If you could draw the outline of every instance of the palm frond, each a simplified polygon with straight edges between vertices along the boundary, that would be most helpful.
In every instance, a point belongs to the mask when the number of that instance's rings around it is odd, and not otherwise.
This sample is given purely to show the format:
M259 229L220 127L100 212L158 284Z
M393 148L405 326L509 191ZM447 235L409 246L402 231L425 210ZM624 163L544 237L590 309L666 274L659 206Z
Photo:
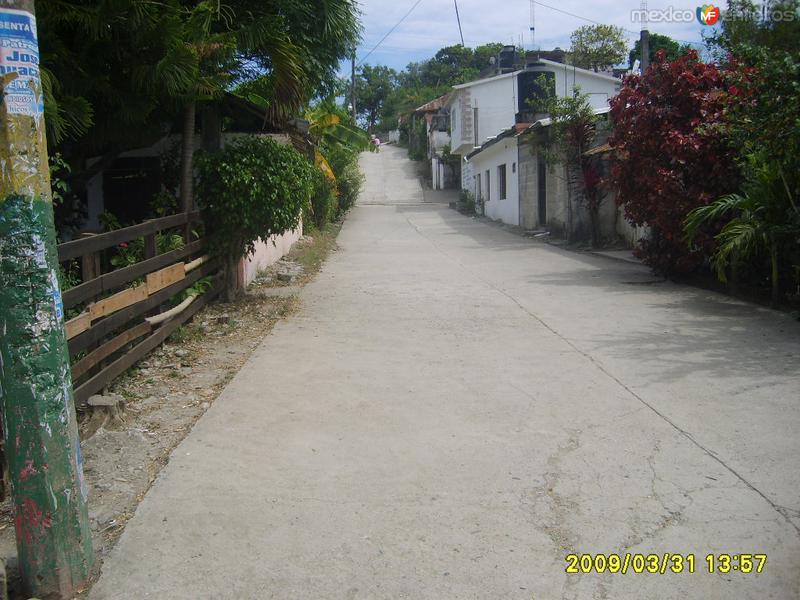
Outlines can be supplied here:
M723 282L727 282L726 270L730 257L735 256L741 258L751 257L768 245L768 237L763 229L759 227L757 223L751 220L734 219L726 225L716 237L718 246L712 258L712 264L719 280Z
M741 208L748 200L745 196L738 194L728 194L707 205L695 208L688 214L684 222L684 230L690 243L695 239L701 227L724 218L733 212Z

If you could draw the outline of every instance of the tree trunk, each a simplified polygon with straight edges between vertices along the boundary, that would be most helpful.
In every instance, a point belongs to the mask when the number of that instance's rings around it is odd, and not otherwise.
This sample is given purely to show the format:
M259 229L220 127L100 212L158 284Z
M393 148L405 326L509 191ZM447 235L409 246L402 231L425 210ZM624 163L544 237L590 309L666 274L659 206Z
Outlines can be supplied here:
M193 188L193 162L194 146L196 105L195 101L190 101L184 108L184 118L182 136L182 154L180 188L180 208L182 212L187 213L192 211L194 205ZM190 243L191 233L191 224L187 222L184 232L184 238L187 243Z
M235 259L228 257L225 262L225 297L227 302L231 302L235 301L240 291L238 272L237 266L238 268L239 261Z

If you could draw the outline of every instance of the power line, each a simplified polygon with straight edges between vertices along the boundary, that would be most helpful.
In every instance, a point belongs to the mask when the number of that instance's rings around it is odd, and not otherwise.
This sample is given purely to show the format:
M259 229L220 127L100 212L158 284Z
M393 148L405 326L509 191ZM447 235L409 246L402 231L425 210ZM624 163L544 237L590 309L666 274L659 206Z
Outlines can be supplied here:
M365 56L359 61L357 67L364 63L369 56L394 32L417 7L423 0L416 0L416 1L406 14L397 22Z
M565 10L551 5L546 4L537 0L532 0L532 3L581 20L598 25L604 25L606 24ZM702 45L702 43L676 39L675 41L691 45ZM640 32L635 31L623 28L620 28L624 31L639 37Z

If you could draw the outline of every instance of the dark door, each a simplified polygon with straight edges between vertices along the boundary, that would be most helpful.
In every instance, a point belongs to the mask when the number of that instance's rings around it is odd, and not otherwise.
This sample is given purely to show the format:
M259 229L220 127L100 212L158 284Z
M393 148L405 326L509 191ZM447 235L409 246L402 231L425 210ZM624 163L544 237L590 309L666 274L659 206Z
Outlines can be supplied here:
M538 158L537 194L538 192L538 222L540 227L545 226L547 222L546 203L547 205L546 190L546 176L547 172L546 163L543 156L539 153Z

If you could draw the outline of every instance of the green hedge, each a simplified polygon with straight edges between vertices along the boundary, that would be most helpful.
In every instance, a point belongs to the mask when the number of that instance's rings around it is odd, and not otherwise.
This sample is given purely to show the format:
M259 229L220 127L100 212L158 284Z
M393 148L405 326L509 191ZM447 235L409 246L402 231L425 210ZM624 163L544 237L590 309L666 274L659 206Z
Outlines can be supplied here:
M291 146L281 145L270 138L250 136L239 139L218 152L199 154L196 160L198 174L197 201L204 214L212 250L216 253L234 260L253 252L255 240L297 228L304 210L309 206L319 170Z

